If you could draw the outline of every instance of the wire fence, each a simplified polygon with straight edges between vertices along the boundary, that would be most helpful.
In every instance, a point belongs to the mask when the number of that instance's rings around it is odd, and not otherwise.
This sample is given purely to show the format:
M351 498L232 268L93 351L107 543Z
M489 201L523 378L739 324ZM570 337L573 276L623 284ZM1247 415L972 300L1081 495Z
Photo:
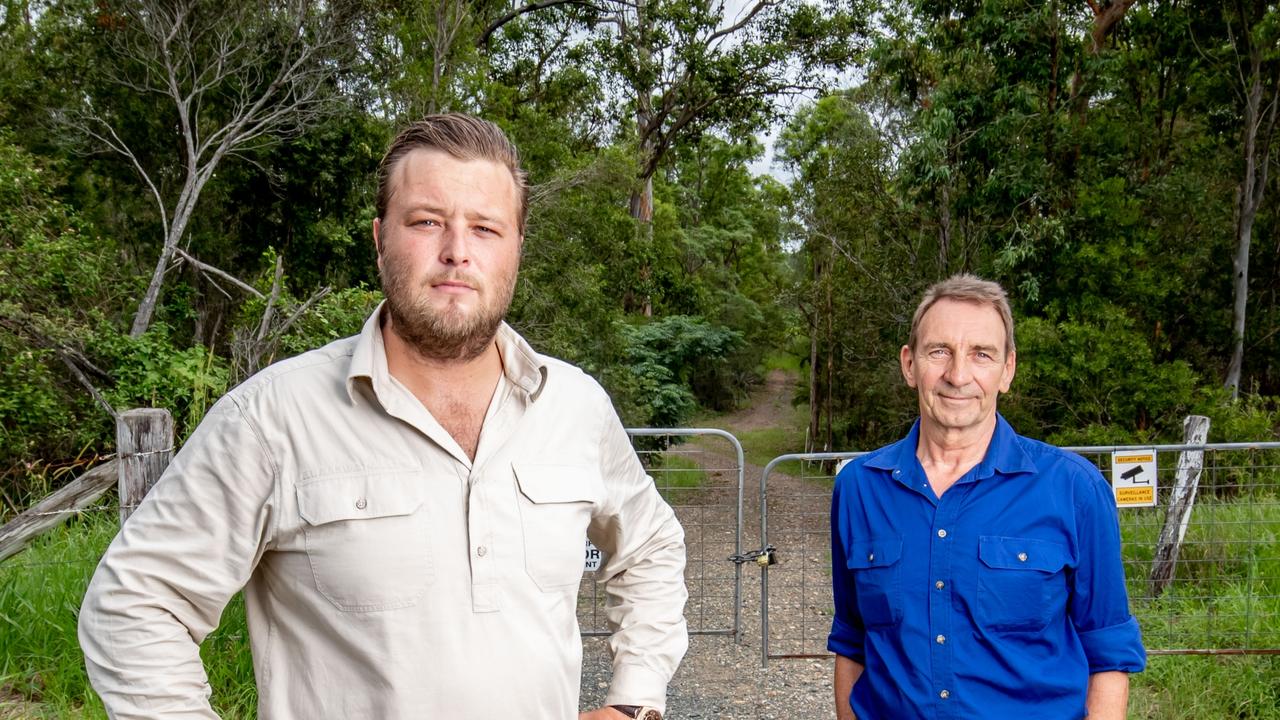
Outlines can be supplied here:
M1146 646L1150 654L1280 654L1280 443L1228 443L1203 445L1065 447L1092 461L1114 485L1113 462L1151 454L1155 466L1147 468L1152 506L1119 508L1123 554L1131 607L1142 628ZM780 563L762 570L762 660L830 656L825 647L832 615L829 505L837 463L863 453L786 454L768 463L761 481L762 546L775 546ZM1157 547L1172 497L1180 453L1203 452L1203 471L1170 582L1162 588L1152 580ZM1118 485L1142 488L1143 476L1119 480ZM785 498L774 497L785 481Z

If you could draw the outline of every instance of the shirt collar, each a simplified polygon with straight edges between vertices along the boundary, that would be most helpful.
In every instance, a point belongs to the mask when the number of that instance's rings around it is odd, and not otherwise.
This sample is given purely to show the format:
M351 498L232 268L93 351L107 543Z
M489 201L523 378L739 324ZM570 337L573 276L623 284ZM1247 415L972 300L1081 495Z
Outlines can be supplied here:
M354 403L358 403L357 381L362 378L368 382L376 395L380 388L387 387L390 379L385 346L382 333L382 315L385 304L385 299L366 321L356 340L346 379L346 387L350 400ZM547 365L544 359L515 331L507 323L501 322L495 338L506 379L526 393L531 401L535 401L543 390L547 376Z
M983 459L975 469L973 477L977 479L987 478L999 473L1005 476L1036 472L1035 464L1023 448L1016 433L1002 415L997 412L997 425ZM867 461L867 466L888 471L913 469L917 463L916 453L919 437L920 421L918 417L907 436Z

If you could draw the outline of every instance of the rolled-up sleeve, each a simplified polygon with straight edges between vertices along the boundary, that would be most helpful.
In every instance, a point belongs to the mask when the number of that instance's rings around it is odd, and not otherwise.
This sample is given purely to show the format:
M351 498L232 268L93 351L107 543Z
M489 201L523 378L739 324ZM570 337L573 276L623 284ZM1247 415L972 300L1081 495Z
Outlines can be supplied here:
M865 629L856 609L856 596L852 574L848 567L843 529L846 525L841 510L841 481L838 477L833 491L830 522L831 530L831 548L834 615L827 645L829 651L851 659L860 664L865 664Z
M267 543L273 507L274 469L257 436L233 398L224 398L215 405L108 548L92 578L80 612L78 632L90 680L112 718L131 719L217 718L209 703L210 690L199 652L199 644L217 625L223 608L248 580Z
M685 551L683 528L642 467L616 414L606 401L599 426L603 428L600 444L601 469L607 491L605 503L590 525L588 538L608 556L597 576L605 588L607 598L606 617L612 631L613 678L605 704L645 704L664 710L667 686L686 651L688 640L684 609L688 595L684 581Z
M1106 671L1140 672L1145 668L1146 655L1137 621L1130 613L1122 559L1118 516L1111 491L1103 478L1093 469L1086 491L1082 492L1076 507L1079 557L1072 579L1069 615L1083 646L1091 674Z

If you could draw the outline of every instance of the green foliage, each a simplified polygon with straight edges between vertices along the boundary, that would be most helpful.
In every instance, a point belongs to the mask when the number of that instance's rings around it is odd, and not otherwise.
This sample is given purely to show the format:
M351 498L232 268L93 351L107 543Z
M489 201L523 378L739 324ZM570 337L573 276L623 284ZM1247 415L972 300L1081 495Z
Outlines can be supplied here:
M120 295L130 287L130 277L120 271L115 246L54 195L55 177L32 156L11 143L7 134L0 131L0 354L8 360L0 366L0 478L11 476L20 484L23 465L38 459L55 459L76 455L82 447L113 432L112 422L100 413L70 372L68 362L98 382L103 382L101 368L87 359L104 323L119 307Z
M202 346L180 347L174 343L170 329L162 323L156 323L142 336L136 339L107 331L98 337L98 349L115 369L113 375L114 385L106 394L113 406L121 408L140 407L165 407L174 415L179 440L185 439L203 417L208 408L229 389L230 370L227 361Z
M1003 408L1010 420L1024 431L1060 444L1082 444L1083 440L1131 444L1155 438L1180 440L1182 419L1197 404L1200 379L1185 361L1159 362L1146 337L1135 330L1132 320L1114 307L1083 321L1052 321L1040 318L1024 318L1017 326L1018 364L1013 393Z
M283 354L291 356L322 346L339 339L358 334L382 298L382 293L363 287L355 287L329 294L314 305L310 311L303 315L283 338L281 343Z
M648 414L644 424L655 427L678 427L692 415L697 406L697 390L708 392L714 389L716 367L741 341L741 335L727 328L711 325L701 318L675 315L636 325L623 325L622 330L628 344L627 355L631 369L639 383L638 392L647 402Z

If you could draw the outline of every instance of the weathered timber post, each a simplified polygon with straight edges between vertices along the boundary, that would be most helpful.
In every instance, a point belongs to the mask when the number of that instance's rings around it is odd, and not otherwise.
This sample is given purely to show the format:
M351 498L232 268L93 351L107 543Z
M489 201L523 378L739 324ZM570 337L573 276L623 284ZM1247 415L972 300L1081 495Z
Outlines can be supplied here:
M1159 597L1172 581L1175 567L1191 516L1203 467L1204 452L1199 450L1180 452L1174 486L1156 548L1149 580L1149 593L1152 598ZM1204 416L1187 416L1184 421L1184 445L1202 445L1206 442L1211 419Z
M141 408L124 411L117 419L118 486L120 505L120 523L124 523L158 479L172 459L174 440L174 421L168 410L156 408Z

